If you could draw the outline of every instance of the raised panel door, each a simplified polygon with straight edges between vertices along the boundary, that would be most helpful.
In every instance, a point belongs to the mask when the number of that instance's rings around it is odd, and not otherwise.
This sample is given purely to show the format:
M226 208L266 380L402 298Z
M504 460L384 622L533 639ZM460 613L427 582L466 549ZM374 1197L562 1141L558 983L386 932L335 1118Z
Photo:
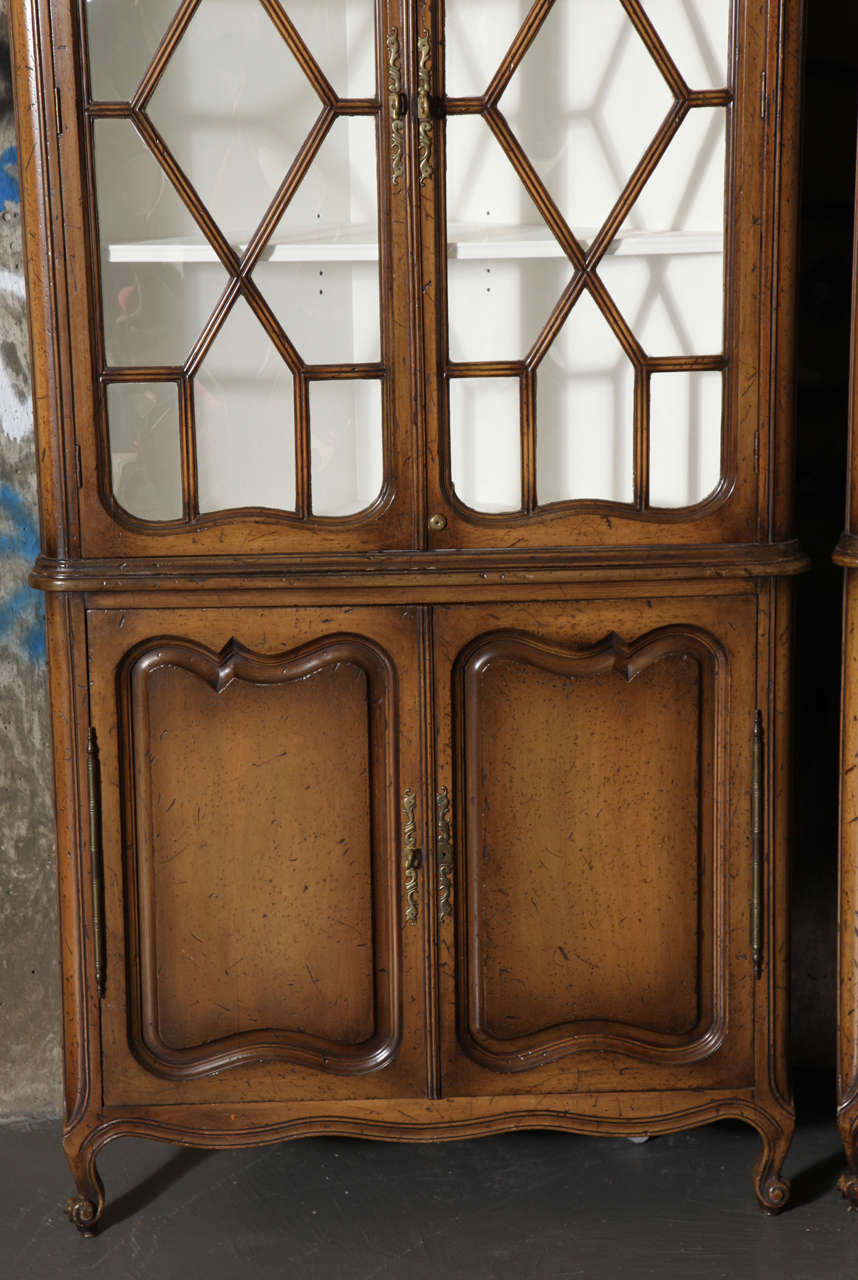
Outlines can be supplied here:
M73 301L79 333L92 336L76 365L78 422L95 428L80 432L84 554L246 551L251 529L254 550L339 550L412 545L409 326L410 290L403 183L397 175L387 93L390 57L386 36L402 28L397 2L344 0L322 6L302 0L213 0L121 6L98 0L80 7L84 51L81 144L86 239L69 230L69 257L90 279ZM78 200L70 171L66 199Z
M574 1093L595 1089L667 1089L752 1081L753 965L751 946L752 841L749 829L754 705L755 599L671 600L439 609L436 626L438 661L439 784L450 782L453 912L440 923L442 1014L442 1086L444 1094Z
M431 161L422 200L430 441L429 510L447 521L432 527L435 547L739 541L756 540L758 498L754 440L768 413L759 358L761 228L769 195L760 181L768 125L765 118L766 32L759 8L740 0L679 4L625 0L515 0L502 4L447 0L435 7L437 33L426 28L421 62L435 102Z
M423 912L410 924L402 861L402 791L419 791L417 743L418 611L281 609L92 611L88 618L93 679L93 719L101 772L105 931L102 1016L106 1101L204 1100L419 1096L425 1091L426 1065L423 1006Z

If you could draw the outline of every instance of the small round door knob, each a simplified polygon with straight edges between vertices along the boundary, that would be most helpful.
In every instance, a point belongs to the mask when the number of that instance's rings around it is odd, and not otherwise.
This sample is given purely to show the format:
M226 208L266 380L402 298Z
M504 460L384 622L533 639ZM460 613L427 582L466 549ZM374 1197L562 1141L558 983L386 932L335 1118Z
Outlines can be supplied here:
M444 530L447 526L447 518L442 514L432 514L428 520L428 526L430 530L437 531Z

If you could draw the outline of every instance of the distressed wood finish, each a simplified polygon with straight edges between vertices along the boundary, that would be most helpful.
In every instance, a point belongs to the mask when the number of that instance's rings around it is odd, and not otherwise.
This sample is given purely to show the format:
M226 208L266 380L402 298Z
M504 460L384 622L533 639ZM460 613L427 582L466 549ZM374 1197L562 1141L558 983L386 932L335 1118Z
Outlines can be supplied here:
M68 1214L84 1236L94 1233L105 1201L95 1162L104 1145L125 1134L202 1147L234 1147L331 1132L396 1140L449 1140L525 1127L634 1136L740 1117L763 1139L752 1182L762 1207L777 1213L789 1195L780 1171L794 1126L787 1062L787 825L791 576L806 565L791 532L793 279L802 0L734 0L729 90L697 91L685 84L640 0L618 0L669 87L674 103L592 245L582 250L504 118L499 96L553 4L537 2L482 98L445 97L443 4L380 0L375 9L375 96L340 98L289 16L289 3L260 1L319 98L319 117L243 250L232 246L146 112L200 0L184 0L127 102L92 100L82 0L14 0L11 6L42 512L42 552L31 580L46 592L54 742L65 1084L64 1146L77 1187ZM499 370L521 381L522 510L480 516L452 492L447 399L450 378L497 374L497 364L448 360L444 169L446 116L481 116L569 257L574 274L528 354ZM719 357L654 358L640 347L597 273L610 242L684 117L705 99L730 110L725 345ZM368 366L304 361L252 277L270 234L337 118L373 119L378 140L382 358ZM133 121L229 278L219 302L183 364L110 368L104 349L92 136L98 119ZM586 289L636 368L633 503L569 502L537 506L533 377L550 339ZM200 514L192 381L235 300L246 302L295 378L296 511L249 508ZM667 368L723 370L727 386L721 484L698 507L666 511L649 506L646 380ZM359 377L381 383L386 461L380 497L355 517L313 516L308 395L313 382ZM108 387L147 379L175 384L180 407L182 518L150 523L122 511L112 494L105 408ZM843 1125L855 1159L856 1023L846 989L853 937L843 929ZM391 132L387 36L397 29L406 112ZM856 898L844 844L843 910ZM858 747L844 717L844 762Z
M401 1039L395 850L397 846L397 778L398 701L395 672L386 654L358 637L332 636L293 652L261 656L232 641L220 654L188 642L146 642L122 664L121 785L129 801L126 900L132 935L131 1049L153 1073L181 1080L254 1061L278 1060L342 1074L364 1074L389 1064ZM255 874L235 883L235 858L245 858ZM259 813L278 815L261 825Z
M450 680L438 684L439 774L454 778L457 931L442 930L445 1075L459 1093L563 1092L573 1086L605 1087L619 1068L628 1087L638 1090L715 1086L727 1076L753 1078L752 1014L747 974L751 900L750 809L731 798L750 794L754 683L751 649L733 639L757 628L757 603L753 594L736 600L568 602L561 606L453 607L437 610L438 668L451 670ZM645 753L635 746L630 731L648 744ZM535 828L533 811L547 815Z
M853 257L851 374L849 421L848 468L845 527L833 557L844 568L841 712L838 927L838 1121L849 1167L840 1179L840 1188L850 1207L858 1208L858 1007L858 940L855 927L858 916L858 854L854 827L858 816L858 626L858 433L855 426L858 409L858 227L856 223Z
M458 1042L466 1057L494 1072L517 1073L573 1057L575 1070L587 1065L586 1048L654 1064L698 1061L720 1048L727 1021L724 953L715 943L725 908L724 821L729 821L725 775L725 704L731 669L720 643L704 632L662 627L628 643L613 632L592 649L546 641L543 636L563 634L564 611L539 610L527 631L491 630L460 652L455 677L454 805L461 816L459 873ZM646 759L628 746L629 724L653 747ZM533 840L533 810L553 817ZM479 625L479 610L467 610L471 626ZM752 609L738 614L753 625Z
M850 1169L841 1177L840 1188L851 1207L858 1207L858 1014L855 1009L858 996L858 946L855 935L855 923L858 910L858 853L855 846L854 820L858 810L858 787L856 783L856 761L858 757L858 731L855 708L858 695L858 622L856 618L857 570L849 566L844 572L841 738L840 821L838 917L839 949L838 978L838 1121Z
M108 939L103 1044L109 1075L104 1094L114 1103L181 1098L192 1084L199 1100L245 1099L252 1096L393 1097L425 1094L423 926L425 886L420 876L418 927L405 930L399 855L402 790L418 790L419 609L167 610L92 610L87 617L93 668L92 718L101 746L106 914L115 924ZM422 801L416 813L420 847L425 847L427 812Z

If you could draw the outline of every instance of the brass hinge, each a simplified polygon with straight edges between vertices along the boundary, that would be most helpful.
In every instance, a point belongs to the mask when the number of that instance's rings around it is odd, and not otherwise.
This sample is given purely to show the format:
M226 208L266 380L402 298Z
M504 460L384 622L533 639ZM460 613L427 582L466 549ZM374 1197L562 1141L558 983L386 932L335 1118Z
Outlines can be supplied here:
M398 28L392 28L386 39L388 54L388 98L391 134L391 186L396 187L403 176L404 168L404 117L407 111L407 100L402 91L401 48Z
M90 727L87 748L87 770L89 798L89 836L92 888L92 931L96 984L99 996L103 998L105 991L105 951L103 863L101 836L100 775L95 729Z
M418 55L418 82L417 105L419 176L421 186L433 176L432 156L433 146L433 130L431 97L432 87L432 64L431 41L429 31L425 29L417 41Z
M753 960L755 977L759 978L762 973L763 943L763 812L764 766L763 721L761 712L757 709L754 720L751 807L752 859L752 938Z
M403 792L402 807L404 820L403 837L406 906L405 919L407 923L416 923L418 918L418 882L417 873L422 861L422 851L417 847L416 826L414 818L416 795L409 787Z
M450 901L450 893L452 870L452 856L453 852L450 826L448 816L450 806L448 790L445 785L436 795L436 840L438 864L438 878L439 896L438 905L440 922L452 915L452 907Z
M761 119L766 120L768 111L767 88L767 77L765 69L761 74L761 86L760 113Z

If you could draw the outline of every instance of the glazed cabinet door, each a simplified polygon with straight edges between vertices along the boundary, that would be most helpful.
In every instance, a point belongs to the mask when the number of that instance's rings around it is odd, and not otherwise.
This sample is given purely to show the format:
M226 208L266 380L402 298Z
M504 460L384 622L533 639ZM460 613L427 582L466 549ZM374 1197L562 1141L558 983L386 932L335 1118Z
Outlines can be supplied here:
M418 795L419 609L273 608L93 609L88 613L93 723L100 775L104 918L102 1027L105 1103L417 1097L425 1092L423 885L417 879L408 897L402 854L423 843L424 815L417 804L403 839L403 792Z
M429 498L433 546L523 546L741 541L757 539L758 500L755 435L767 432L760 322L769 198L761 180L768 128L768 25L776 20L775 7L738 0L512 0L500 7L471 0L440 0L433 7L437 30L424 29L418 66L435 103L420 140L430 453Z
M732 1087L753 1081L753 1011L751 786L753 761L756 605L752 592L721 596L438 608L436 616L438 714L440 807L440 847L449 864L440 923L441 1077L445 1096Z
M388 112L388 34L401 28L398 0L193 0L150 0L132 6L93 0L81 6L80 119L67 103L65 202L89 214L82 227L76 214L68 223L67 244L77 286L72 298L84 554L358 550L411 544L409 278L401 170L402 141ZM76 144L84 161L80 190L75 185ZM60 65L69 64L71 46L60 41Z

